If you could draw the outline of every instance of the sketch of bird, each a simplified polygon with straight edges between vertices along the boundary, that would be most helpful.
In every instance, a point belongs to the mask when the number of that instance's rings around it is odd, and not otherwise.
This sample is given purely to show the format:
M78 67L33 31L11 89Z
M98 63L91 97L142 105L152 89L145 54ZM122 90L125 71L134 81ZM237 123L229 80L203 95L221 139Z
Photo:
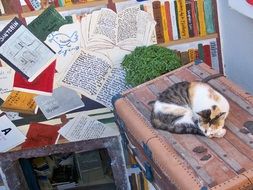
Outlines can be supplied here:
M48 41L52 42L53 41L58 44L60 48L69 47L71 47L71 43L75 43L78 39L78 35L76 30L70 37L69 35L62 33L54 33L50 34L49 38L51 39Z

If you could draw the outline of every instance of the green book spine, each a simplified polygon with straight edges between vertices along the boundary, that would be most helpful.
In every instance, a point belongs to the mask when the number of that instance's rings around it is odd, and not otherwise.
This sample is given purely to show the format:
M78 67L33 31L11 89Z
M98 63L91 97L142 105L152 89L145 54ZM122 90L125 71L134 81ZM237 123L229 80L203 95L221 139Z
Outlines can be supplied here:
M178 16L178 12L177 3L178 2L174 1L175 11L176 19L177 29L178 35L178 39L182 38L181 37L179 29Z
M61 7L65 6L64 5L64 0L58 0L60 8Z
M206 30L208 34L214 33L215 31L213 19L213 11L212 0L204 0L204 8L205 16Z
M198 44L198 48L199 58L200 59L203 61L204 59L204 55L203 44L199 43L201 44Z

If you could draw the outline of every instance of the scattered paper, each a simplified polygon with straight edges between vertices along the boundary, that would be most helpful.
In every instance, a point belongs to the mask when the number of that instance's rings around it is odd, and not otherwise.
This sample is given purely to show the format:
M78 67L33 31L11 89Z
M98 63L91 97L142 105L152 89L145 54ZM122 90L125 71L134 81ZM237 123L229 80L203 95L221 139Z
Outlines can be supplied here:
M34 98L37 104L47 119L51 119L52 118L63 114L79 108L84 106L84 104L79 97L76 92L72 90L65 87L59 87L53 91L53 95L51 96L45 96L41 95Z
M17 146L25 141L26 137L5 115L1 117L0 118L0 152L5 152Z
M118 135L119 133L116 127L116 125L108 124L110 125L105 124L93 119L90 117L84 114L79 114L78 116L71 120L58 131L61 135L69 141L73 142L74 141L86 140L90 139L94 139L112 136Z

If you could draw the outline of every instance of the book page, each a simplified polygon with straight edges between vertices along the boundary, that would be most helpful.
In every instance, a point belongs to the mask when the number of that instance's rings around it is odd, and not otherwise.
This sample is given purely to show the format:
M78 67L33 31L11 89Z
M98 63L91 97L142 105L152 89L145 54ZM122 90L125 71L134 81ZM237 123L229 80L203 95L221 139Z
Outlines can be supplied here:
M104 84L99 92L98 96L97 96L96 100L101 103L107 107L111 109L113 109L113 106L111 102L113 96L122 92L128 89L127 85L125 81L125 75L126 75L125 71L121 68L120 68L114 67L116 68L113 68L111 73Z
M98 121L91 118L92 117L87 116L84 114L79 114L78 116L71 120L58 131L61 135L69 141L73 142L74 141L86 140L91 139L96 139L111 136L115 136L119 134L119 133L115 125L109 124L111 125L106 125Z
M57 56L56 65L56 71L61 72L65 69L66 65L70 64L75 55L79 50L82 46L84 49L84 43L81 32L81 23L79 22L74 22L76 23L63 25L58 31L53 32L48 35L46 40L45 41L46 44L55 51Z
M143 11L138 7L130 7L119 13L118 14L118 22L117 45L124 49L132 51L133 50L138 46L142 46L150 44L152 34L155 28L155 22L151 15L148 13Z
M111 43L116 44L116 40L117 24L116 25L117 18L117 14L113 11L109 9L102 9L99 11L94 11L91 16L91 20L90 35L89 37L92 38L99 38L104 39Z
M70 66L65 72L62 76L60 82L63 85L78 91L82 94L93 99L95 99L100 90L112 69L112 64L110 60L105 56L101 54L89 51L81 50Z
M14 72L11 68L7 67L0 67L0 94L7 93L5 92L10 92L12 90L13 86L13 82Z
M118 14L118 20L117 22L118 26L117 39L117 43L119 43L121 41L128 40L126 39L133 38L131 39L136 38L137 32L137 23L136 18L137 14L140 9L139 7L132 7L124 10L119 13Z
M20 131L18 129L5 115L1 117L0 118L0 124L1 122L0 129L0 152L5 152L11 149L24 142L26 138L26 136Z

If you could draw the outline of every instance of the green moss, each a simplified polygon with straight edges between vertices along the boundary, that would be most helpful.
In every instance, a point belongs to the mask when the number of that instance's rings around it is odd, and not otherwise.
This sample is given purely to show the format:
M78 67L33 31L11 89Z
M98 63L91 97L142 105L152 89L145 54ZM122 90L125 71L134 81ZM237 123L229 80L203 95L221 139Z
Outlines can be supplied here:
M173 50L163 47L155 45L151 45L153 46L143 47L138 47L130 54L125 56L124 61L123 59L122 65L124 69L126 72L126 82L132 86L136 86L140 84L155 78L163 74L173 70L180 67L181 66L179 57L176 54Z

